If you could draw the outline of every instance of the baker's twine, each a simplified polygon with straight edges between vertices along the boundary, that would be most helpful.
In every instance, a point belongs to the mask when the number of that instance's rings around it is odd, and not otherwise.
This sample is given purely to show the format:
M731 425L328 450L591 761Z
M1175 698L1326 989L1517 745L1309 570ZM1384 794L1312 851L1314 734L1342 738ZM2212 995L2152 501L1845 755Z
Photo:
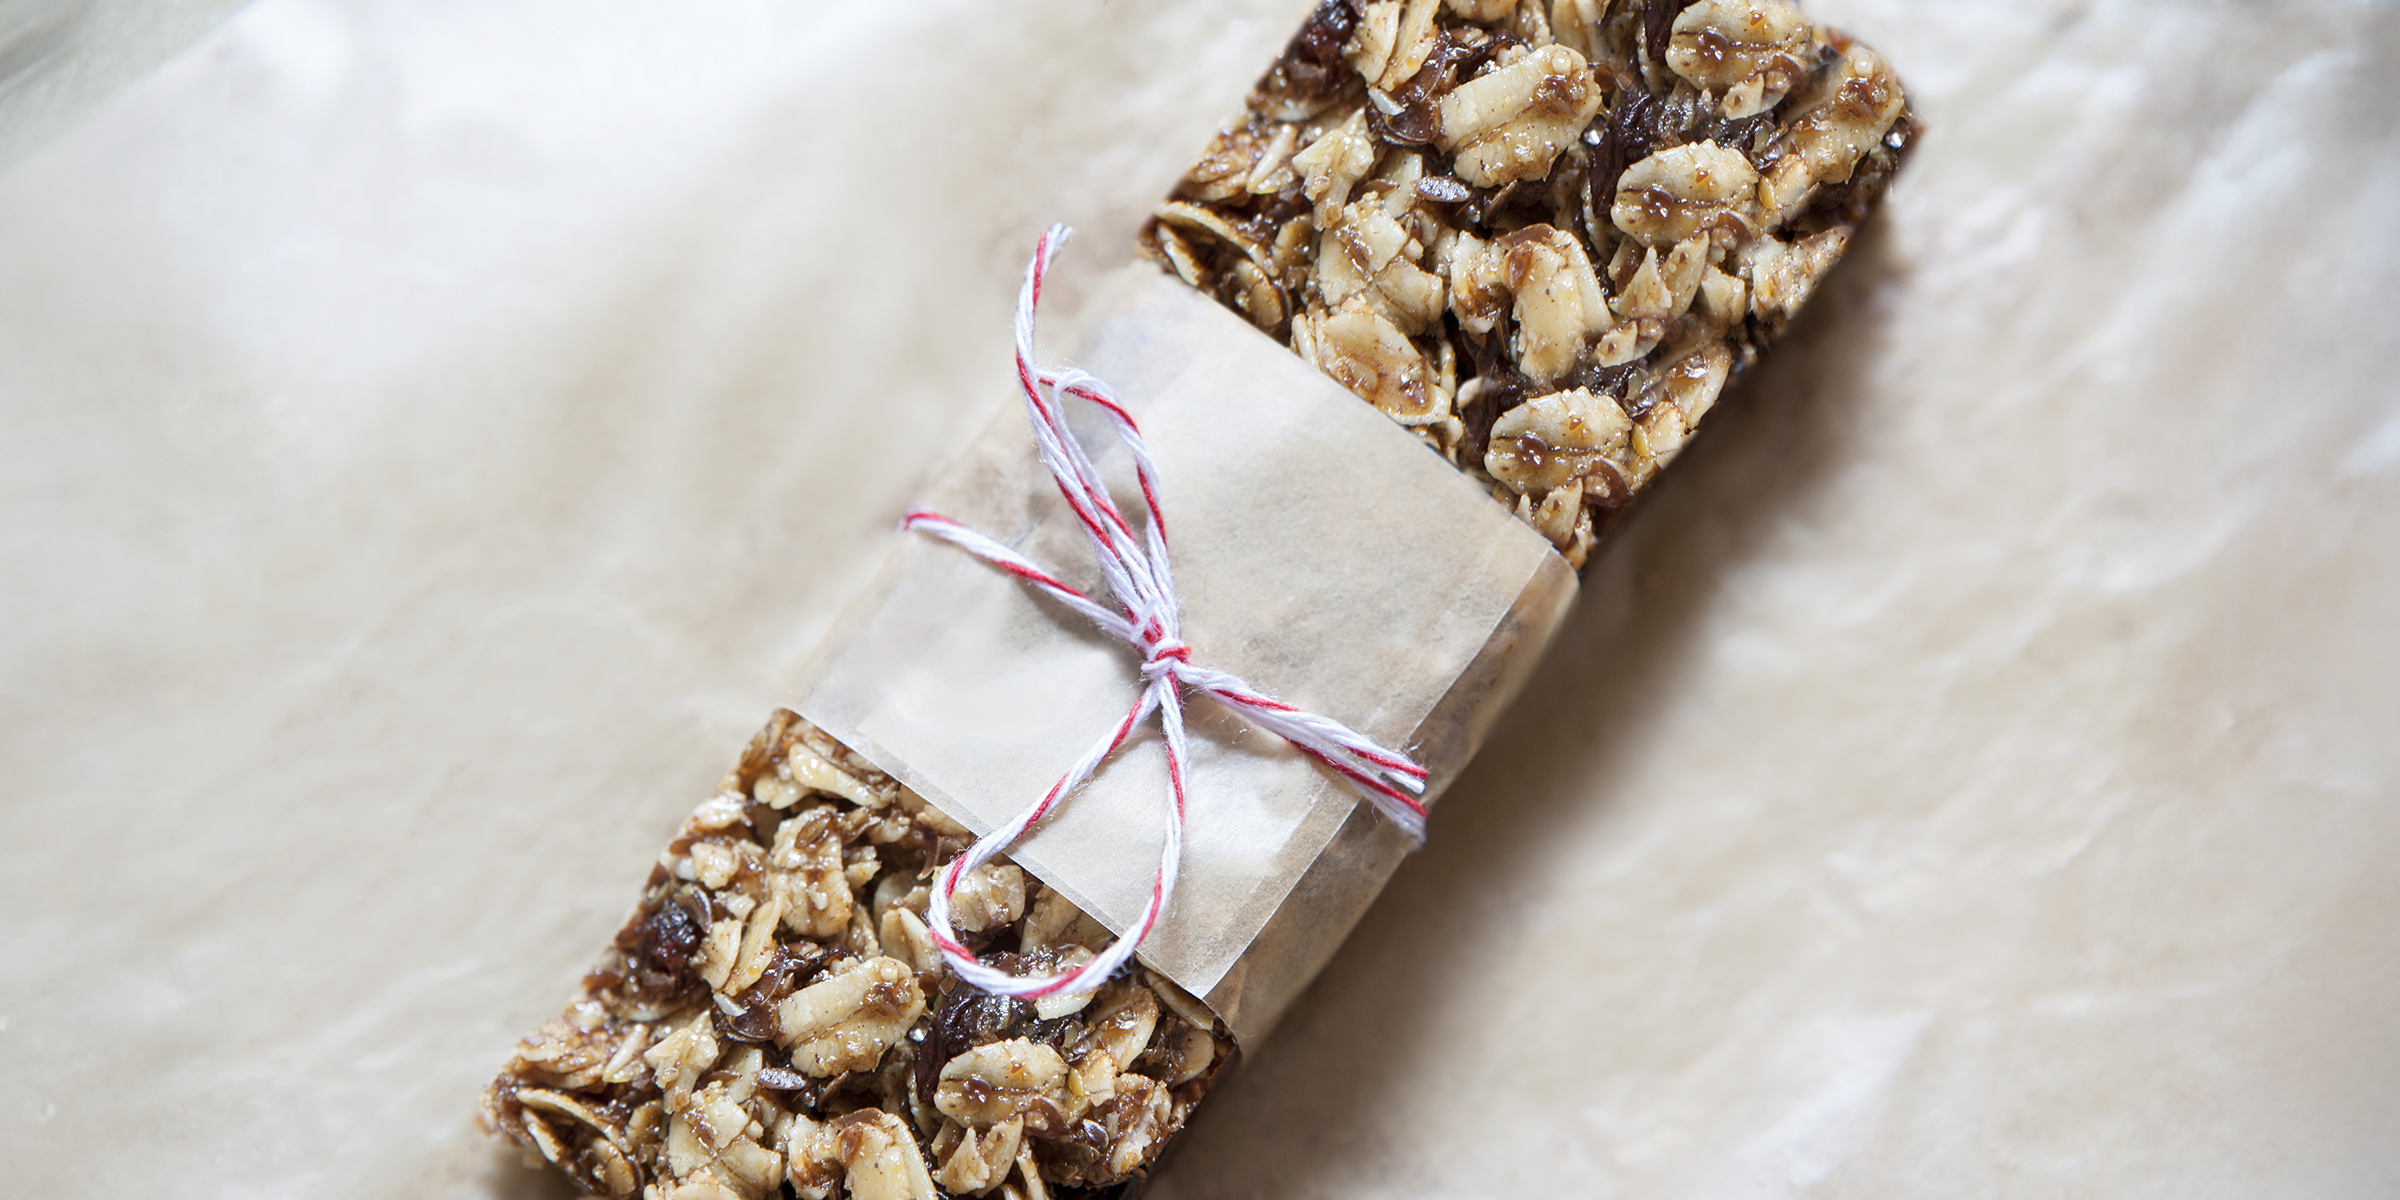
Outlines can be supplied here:
M928 510L911 510L901 527L939 537L1033 585L1141 653L1142 690L1125 717L1076 761L1041 800L980 839L941 870L926 920L932 940L956 974L984 991L1028 999L1089 993L1113 975L1151 933L1174 892L1187 814L1184 765L1189 756L1183 709L1185 690L1208 697L1288 741L1336 773L1419 843L1423 837L1425 768L1339 723L1266 696L1233 675L1194 663L1192 649L1180 637L1180 603L1173 584L1153 461L1136 423L1101 380L1075 368L1046 372L1034 362L1034 319L1048 265L1072 230L1056 224L1044 235L1028 268L1015 315L1016 369L1039 451L1070 511L1085 530L1117 609L1106 607L1000 543ZM1019 977L985 965L956 937L951 924L952 897L964 875L1002 853L1086 780L1155 711L1163 729L1172 812L1150 898L1131 931L1071 973ZM1137 536L1060 412L1061 394L1087 401L1102 410L1132 457L1148 522Z

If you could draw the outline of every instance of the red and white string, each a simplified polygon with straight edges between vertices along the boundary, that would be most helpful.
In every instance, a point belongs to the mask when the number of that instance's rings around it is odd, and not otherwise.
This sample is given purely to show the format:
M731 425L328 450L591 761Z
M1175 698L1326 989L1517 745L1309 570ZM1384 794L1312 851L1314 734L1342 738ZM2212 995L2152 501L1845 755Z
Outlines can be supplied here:
M1419 842L1423 838L1425 768L1340 723L1275 700L1228 673L1197 664L1180 634L1180 603L1173 584L1153 461L1136 423L1101 380L1074 368L1046 371L1034 362L1034 321L1048 264L1072 232L1061 224L1046 232L1026 273L1015 317L1016 369L1041 458L1090 542L1116 609L1089 597L1012 550L935 512L912 509L902 526L946 540L1026 581L1143 654L1141 691L1125 717L1075 761L1041 800L980 839L940 871L928 911L928 931L953 970L970 983L989 992L1027 998L1090 992L1116 973L1154 928L1174 892L1187 814L1185 768L1189 755L1183 708L1185 691L1208 697L1291 743L1331 770ZM1152 893L1137 922L1107 949L1070 973L1017 977L984 964L957 938L951 923L952 897L964 875L1005 851L1087 779L1155 711L1164 735L1171 813ZM1138 534L1117 504L1060 411L1062 394L1095 404L1131 455L1147 520Z

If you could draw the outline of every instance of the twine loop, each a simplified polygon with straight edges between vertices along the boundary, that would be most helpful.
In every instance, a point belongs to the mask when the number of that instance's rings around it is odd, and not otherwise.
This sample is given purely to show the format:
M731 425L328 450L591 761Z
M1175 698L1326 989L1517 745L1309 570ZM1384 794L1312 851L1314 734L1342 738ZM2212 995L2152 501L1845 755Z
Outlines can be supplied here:
M1180 636L1180 602L1173 585L1154 465L1137 425L1101 380L1079 370L1044 371L1032 353L1034 316L1049 263L1072 231L1055 225L1042 238L1021 289L1015 322L1017 373L1042 461L1089 539L1116 608L1102 604L998 542L926 509L911 510L901 525L955 544L1065 604L1142 654L1140 693L1124 718L1066 771L1041 800L983 837L939 871L926 920L932 939L956 974L985 991L1028 999L1091 992L1115 973L1154 929L1174 890L1186 818L1185 765L1189 758L1183 709L1186 693L1204 695L1291 743L1331 770L1420 843L1424 832L1426 769L1341 724L1266 696L1231 674L1194 663L1194 650ZM1154 712L1164 735L1170 806L1164 848L1149 900L1133 927L1098 955L1070 972L1048 976L1015 976L984 964L957 938L951 919L952 898L965 875L1003 852L1082 783ZM1146 519L1138 536L1060 412L1061 396L1071 396L1099 407L1133 460Z

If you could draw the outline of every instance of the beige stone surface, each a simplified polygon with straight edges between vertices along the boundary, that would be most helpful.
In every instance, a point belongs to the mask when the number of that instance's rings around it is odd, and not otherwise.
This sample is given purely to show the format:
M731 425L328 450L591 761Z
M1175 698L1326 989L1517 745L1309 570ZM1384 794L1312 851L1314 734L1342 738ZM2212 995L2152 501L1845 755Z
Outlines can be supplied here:
M802 6L264 0L0 176L0 1007L0 1142L14 1194L552 1195L467 1123L478 1082L566 994L685 807L705 792L884 548L892 520L1005 387L1007 306L1033 232L1063 218L1090 262L1130 229L1297 19L1302 3ZM2400 637L2400 389L2392 384L2400 14L2391 4L1820 0L1899 64L1932 127L1916 163L1783 351L1747 382L1597 563L1551 661L1326 978L1202 1117L1158 1188L1162 1196L2387 1196L2400 1189Z

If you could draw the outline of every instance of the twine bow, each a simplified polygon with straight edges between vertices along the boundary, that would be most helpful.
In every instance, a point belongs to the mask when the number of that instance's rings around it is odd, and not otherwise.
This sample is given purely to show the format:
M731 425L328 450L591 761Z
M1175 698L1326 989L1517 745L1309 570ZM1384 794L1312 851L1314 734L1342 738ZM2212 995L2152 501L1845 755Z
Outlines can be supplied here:
M1142 691L1122 721L1075 762L1040 801L979 840L940 871L927 916L932 939L956 974L985 991L1024 998L1090 992L1114 974L1153 930L1175 887L1186 818L1184 692L1204 695L1286 740L1346 780L1350 786L1419 842L1423 836L1426 769L1339 723L1270 698L1229 673L1197 664L1180 633L1180 604L1172 580L1154 464L1135 422L1099 379L1072 367L1054 373L1037 367L1033 351L1034 319L1047 267L1072 230L1058 224L1045 233L1026 273L1015 316L1016 369L1041 458L1089 540L1117 609L1104 606L1007 547L948 518L920 508L907 514L902 526L946 540L1038 588L1141 653ZM958 940L951 925L951 899L964 875L1004 851L1095 771L1155 711L1163 730L1172 812L1150 898L1131 930L1077 970L1053 976L1015 976L984 964ZM1061 394L1087 401L1102 410L1133 460L1147 521L1137 535L1060 413Z

